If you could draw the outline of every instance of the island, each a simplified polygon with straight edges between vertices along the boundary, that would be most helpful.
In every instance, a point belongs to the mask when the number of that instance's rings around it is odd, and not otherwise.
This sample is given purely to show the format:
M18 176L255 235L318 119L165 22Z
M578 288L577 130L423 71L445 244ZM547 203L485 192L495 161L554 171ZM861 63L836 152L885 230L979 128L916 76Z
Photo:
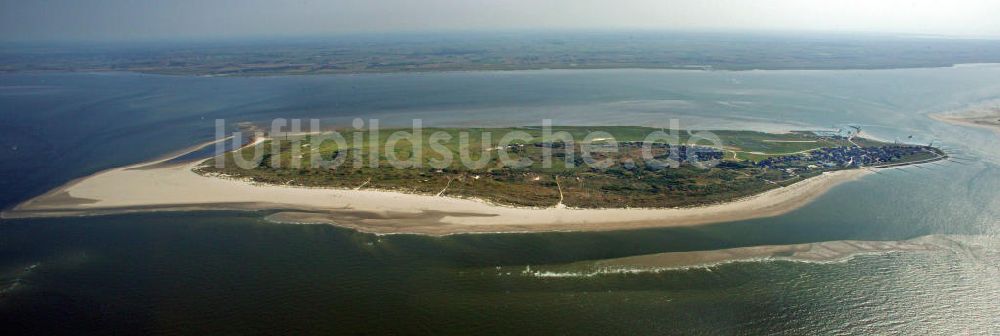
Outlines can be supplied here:
M648 135L663 130L644 127L562 126L544 130L540 127L492 128L427 128L405 139L393 135L408 130L340 131L341 141L313 141L325 134L269 134L244 147L213 158L187 162L173 158L100 172L40 196L3 213L4 217L60 216L171 210L223 209L267 211L267 219L284 223L327 223L379 234L406 233L438 235L459 233L606 230L693 225L774 216L799 208L837 184L886 168L933 162L948 157L942 150L929 146L880 142L848 133L801 131L774 133L725 130L676 132L673 141L648 141ZM576 141L544 141L544 131L562 134ZM315 160L341 163L314 167ZM413 150L415 143L425 144L418 153ZM372 156L371 148L388 150ZM722 144L709 144L709 137ZM409 163L402 169L397 161Z

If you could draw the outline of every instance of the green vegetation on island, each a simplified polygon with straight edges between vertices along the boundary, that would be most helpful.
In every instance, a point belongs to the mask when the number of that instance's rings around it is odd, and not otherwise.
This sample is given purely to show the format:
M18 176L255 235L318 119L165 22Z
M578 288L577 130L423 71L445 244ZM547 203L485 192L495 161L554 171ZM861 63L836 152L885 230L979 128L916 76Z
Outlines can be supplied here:
M867 168L938 160L946 156L934 147L884 143L862 138L799 132L776 134L747 131L675 132L676 138L647 139L648 135L662 130L642 127L582 127L551 127L551 133L571 137L575 142L548 141L541 127L456 129L452 128L426 128L421 130L419 152L415 154L413 145L418 138L408 129L379 130L377 136L367 131L344 130L340 145L334 140L319 141L319 135L273 135L258 145L260 152L255 160L251 146L218 158L224 163L220 168L212 158L196 169L200 174L248 180L259 183L298 186L354 189L365 188L444 196L477 198L507 205L545 207L560 205L583 208L666 207L696 206L734 200L798 182L829 171ZM251 164L240 167L234 158L235 154ZM314 159L327 162L316 167ZM467 146L462 146L460 139L467 139Z

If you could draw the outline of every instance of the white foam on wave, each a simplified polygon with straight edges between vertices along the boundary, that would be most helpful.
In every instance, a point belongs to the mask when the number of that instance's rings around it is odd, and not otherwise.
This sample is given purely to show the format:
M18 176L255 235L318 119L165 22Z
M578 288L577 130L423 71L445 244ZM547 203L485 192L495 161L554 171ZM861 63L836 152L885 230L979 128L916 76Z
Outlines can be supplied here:
M24 281L24 278L36 269L41 263L34 263L22 269L17 273L12 281L7 285L0 289L0 296L2 296L12 292L21 286Z
M621 258L547 266L536 266L534 270L528 265L520 275L543 278L591 277L611 275L626 275L698 270L710 271L721 266L739 263L762 263L785 262L813 264L840 264L849 262L861 256L885 255L898 253L943 252L968 254L970 251L997 248L997 237L928 235L909 240L899 241L837 241L775 246L757 246L708 251L686 252L672 252Z

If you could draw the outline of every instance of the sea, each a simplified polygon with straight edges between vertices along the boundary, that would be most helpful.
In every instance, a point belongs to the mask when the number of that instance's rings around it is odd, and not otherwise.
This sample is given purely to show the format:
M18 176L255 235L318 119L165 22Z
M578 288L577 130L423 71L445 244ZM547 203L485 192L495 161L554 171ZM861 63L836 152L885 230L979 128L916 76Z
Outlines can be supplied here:
M275 118L317 118L326 126L349 125L355 118L378 119L383 126L406 126L418 118L426 126L537 126L546 118L558 125L634 125L666 128L674 119L685 129L834 130L853 126L880 140L942 147L952 158L937 163L883 170L839 186L804 207L781 216L691 227L602 232L569 232L432 236L367 234L333 226L281 224L268 221L269 211L162 212L66 218L0 219L0 335L97 334L588 334L985 335L1000 335L1000 133L938 122L927 116L1000 104L1000 64L917 69L782 71L560 70L250 77L206 77L119 73L21 73L0 75L0 208L6 209L67 182L107 169L157 158L214 139L216 118L233 129L238 122L266 123ZM636 264L607 270L595 266L609 259L669 252L711 251L752 246L842 242L846 241L929 242L926 249L884 248L835 254L825 258L734 256L722 262L666 267Z

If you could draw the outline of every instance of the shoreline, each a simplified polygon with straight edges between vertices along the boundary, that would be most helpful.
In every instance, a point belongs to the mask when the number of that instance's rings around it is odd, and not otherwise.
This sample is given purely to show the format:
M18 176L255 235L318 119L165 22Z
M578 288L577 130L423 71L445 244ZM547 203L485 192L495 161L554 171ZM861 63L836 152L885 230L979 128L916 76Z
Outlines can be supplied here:
M222 210L277 210L265 218L273 222L297 224L329 224L375 234L418 234L435 236L471 233L515 233L569 231L603 231L698 225L777 216L802 207L836 186L872 173L869 169L855 169L830 172L786 186L725 203L683 208L627 208L581 209L560 207L538 208L503 206L476 199L410 194L390 191L311 188L257 184L239 180L205 176L192 171L202 160L186 163L168 164L162 159L107 170L78 179L22 203L0 214L1 218L27 218L101 215L159 211Z

